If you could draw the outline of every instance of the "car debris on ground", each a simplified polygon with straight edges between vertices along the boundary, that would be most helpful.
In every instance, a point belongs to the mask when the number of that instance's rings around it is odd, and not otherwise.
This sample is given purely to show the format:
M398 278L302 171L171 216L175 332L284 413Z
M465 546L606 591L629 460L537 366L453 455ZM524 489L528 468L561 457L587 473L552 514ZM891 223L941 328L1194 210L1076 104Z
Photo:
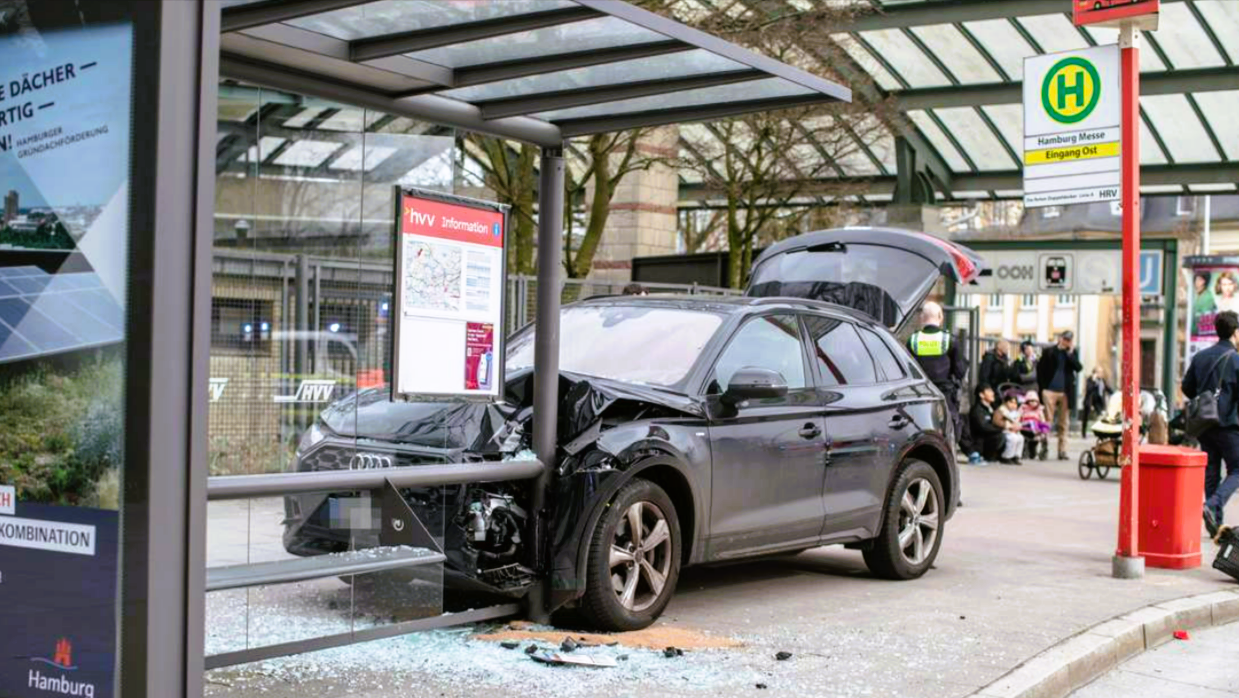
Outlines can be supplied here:
M617 659L602 655L596 655L590 656L586 655L561 653L548 650L544 650L530 655L533 660L542 663L554 665L568 665L585 666L599 668L612 668L618 666Z

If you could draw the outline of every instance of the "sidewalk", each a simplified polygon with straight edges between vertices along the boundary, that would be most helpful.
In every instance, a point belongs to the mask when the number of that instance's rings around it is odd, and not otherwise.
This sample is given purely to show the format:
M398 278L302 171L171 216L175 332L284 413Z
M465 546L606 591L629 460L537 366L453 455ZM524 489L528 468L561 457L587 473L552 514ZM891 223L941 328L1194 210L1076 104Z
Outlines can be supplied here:
M1175 641L1131 659L1119 668L1072 694L1072 698L1161 698L1171 696L1175 698L1218 698L1239 696L1239 634L1239 623L1193 633L1188 641Z
M1107 481L1079 480L1073 460L1009 466L962 467L964 506L946 528L944 546L933 571L917 582L887 582L870 578L859 553L838 548L818 549L798 556L687 570L661 624L742 640L741 648L692 652L677 660L639 649L618 669L566 669L538 666L519 653L468 639L463 633L428 633L209 673L211 696L404 695L471 696L486 688L546 696L607 695L662 696L732 695L766 685L770 695L936 698L967 695L1060 640L1091 625L1151 603L1233 587L1233 580L1207 567L1216 551L1206 541L1202 568L1179 573L1150 569L1142 582L1111 579L1110 561L1115 545L1119 485L1116 471ZM792 652L790 661L774 661L777 651ZM1239 521L1239 507L1227 517Z

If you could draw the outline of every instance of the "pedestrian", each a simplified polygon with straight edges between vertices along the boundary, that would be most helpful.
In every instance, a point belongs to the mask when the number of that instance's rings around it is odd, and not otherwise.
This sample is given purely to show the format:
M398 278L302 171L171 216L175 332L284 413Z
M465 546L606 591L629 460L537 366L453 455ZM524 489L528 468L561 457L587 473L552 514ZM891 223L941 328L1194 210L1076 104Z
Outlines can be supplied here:
M944 395L954 430L954 438L961 439L961 421L959 401L959 391L967 370L962 354L951 335L942 329L944 314L941 305L931 301L925 303L920 314L922 328L908 339L909 349L928 378Z
M998 341L993 349L983 355L979 372L978 385L985 384L996 390L1001 388L1002 384L1011 382L1013 377L1010 364L1010 343L1004 339Z
M1235 401L1239 395L1239 376L1236 371L1235 359L1236 343L1239 339L1239 316L1233 311L1218 312L1214 323L1219 340L1215 345L1196 353L1181 384L1184 395L1191 399L1206 391L1214 391L1217 396L1219 425L1209 428L1197 437L1208 456L1205 478L1205 500L1203 518L1210 535L1215 537L1222 524L1224 506L1239 486L1239 410ZM1222 481L1221 466L1224 460L1226 465L1226 478Z
M1022 464L1020 459L1024 452L1025 438L1021 432L1021 414L1018 397L1014 394L1009 394L1003 400L1002 404L994 411L994 423L1003 430L1003 446L998 460L1004 464L1017 466Z
M648 295L648 292L642 284L634 282L626 285L622 291L622 295L629 296L644 296Z
M981 384L977 388L970 413L970 420L971 435L978 449L977 458L970 458L970 462L976 465L983 465L988 460L996 460L1000 458L1005 442L1005 431L994 422L994 406L995 394L993 388L987 384Z
M1083 368L1073 344L1074 334L1069 330L1060 334L1056 344L1044 351L1038 363L1038 381L1042 394L1042 401L1047 411L1047 418L1053 426L1058 440L1058 460L1067 460L1067 441L1070 413L1076 406L1076 381L1078 372Z
M1032 391L1038 390L1037 371L1037 357L1035 344L1030 341L1023 341L1020 346L1020 355L1012 365L1012 371L1014 382L1018 383L1023 394Z
M1107 402L1112 392L1105 380L1101 366L1096 366L1086 383L1082 411L1082 436L1087 439L1090 418L1090 414L1104 414Z

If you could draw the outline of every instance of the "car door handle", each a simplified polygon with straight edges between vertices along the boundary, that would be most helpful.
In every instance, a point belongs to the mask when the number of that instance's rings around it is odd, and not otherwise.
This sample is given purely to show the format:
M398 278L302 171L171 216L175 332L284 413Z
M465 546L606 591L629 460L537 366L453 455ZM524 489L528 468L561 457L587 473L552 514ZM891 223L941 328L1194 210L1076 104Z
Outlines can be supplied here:
M799 431L800 436L805 439L812 439L821 435L822 431L820 427L812 423L806 423Z
M902 429L911 424L911 420L902 415L895 415L888 423L888 427L892 429L898 430Z

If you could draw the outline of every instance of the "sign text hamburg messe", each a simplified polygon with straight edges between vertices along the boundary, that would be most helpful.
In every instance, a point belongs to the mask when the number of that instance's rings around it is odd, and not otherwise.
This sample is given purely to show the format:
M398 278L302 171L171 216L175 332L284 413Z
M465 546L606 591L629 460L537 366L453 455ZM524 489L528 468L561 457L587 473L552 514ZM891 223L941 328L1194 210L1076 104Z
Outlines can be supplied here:
M1029 58L1025 62L1024 97L1024 189L1026 206L1031 207L1114 201L1120 200L1121 183L1120 54L1117 44Z

